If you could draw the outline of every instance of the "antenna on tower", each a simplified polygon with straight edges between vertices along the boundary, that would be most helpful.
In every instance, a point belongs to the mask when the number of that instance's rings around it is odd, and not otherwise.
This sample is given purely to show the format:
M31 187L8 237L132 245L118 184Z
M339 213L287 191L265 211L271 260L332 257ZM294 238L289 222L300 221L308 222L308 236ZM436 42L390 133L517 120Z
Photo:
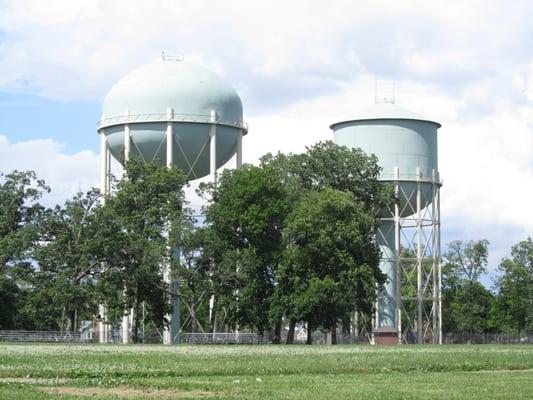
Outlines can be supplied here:
M375 104L382 103L390 103L395 104L395 83L394 79L388 80L378 79L377 76L374 80L374 96Z
M164 51L161 52L162 60L165 61L183 61L184 59L184 54L182 53L172 54L168 54Z

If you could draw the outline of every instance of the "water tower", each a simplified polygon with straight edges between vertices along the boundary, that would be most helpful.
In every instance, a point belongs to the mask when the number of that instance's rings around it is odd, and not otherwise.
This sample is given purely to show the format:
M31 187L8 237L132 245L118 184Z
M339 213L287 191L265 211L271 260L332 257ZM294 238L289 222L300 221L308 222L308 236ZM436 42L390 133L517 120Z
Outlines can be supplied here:
M437 131L441 124L417 115L396 105L393 99L378 102L354 118L331 125L336 143L352 148L359 148L368 154L376 154L381 169L380 180L392 184L398 201L393 208L382 213L376 239L382 253L380 269L389 278L379 296L373 321L373 332L377 343L425 342L442 343L440 237L440 191L441 183L438 171Z
M218 75L199 65L184 61L183 57L167 56L163 53L162 59L136 69L121 79L110 89L103 102L102 117L97 126L101 142L101 192L106 195L110 190L110 167L111 155L122 164L129 159L130 155L135 155L147 162L155 161L163 166L175 165L183 171L190 181L209 175L215 183L217 170L236 154L237 168L242 165L242 138L247 132L247 127L243 120L242 102L235 90ZM179 308L173 300L173 315L167 317L173 322L164 333L164 343L173 343L178 333ZM123 341L127 341L129 334L129 314L123 317ZM164 271L164 280L172 286L170 270L168 265ZM105 325L101 323L100 338L106 338ZM101 306L101 315L105 315L105 308Z

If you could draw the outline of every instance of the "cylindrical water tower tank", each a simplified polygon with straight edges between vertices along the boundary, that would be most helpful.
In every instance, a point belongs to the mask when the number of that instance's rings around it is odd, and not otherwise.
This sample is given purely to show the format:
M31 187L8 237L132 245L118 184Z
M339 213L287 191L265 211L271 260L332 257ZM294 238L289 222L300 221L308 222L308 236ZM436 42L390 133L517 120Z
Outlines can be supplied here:
M170 123L173 139L171 155L173 164L183 170L190 180L203 177L210 173L210 147L209 143L213 125L216 125L216 169L226 163L236 152L240 136L247 133L247 128L243 121L243 110L241 101L235 90L220 77L211 71L199 65L185 61L181 58L171 58L167 57L134 70L116 83L110 90L104 100L102 118L98 124L99 133L104 133L111 153L118 161L123 162L125 149L129 145L128 153L139 156L147 162L156 161L162 165L168 165L166 141ZM128 144L125 140L125 131L131 140Z
M400 199L395 213L383 213L376 239L382 253L380 268L386 274L388 279L382 292L379 297L376 327L385 331L399 333L399 308L398 304L400 299L398 263L400 248L399 219L409 217L430 206L435 196L435 183L438 179L437 130L441 125L437 122L426 119L402 108L392 102L377 103L352 119L332 124L331 128L334 132L334 143L352 148L359 148L368 154L375 154L382 169L379 180L394 182L398 192L396 196Z

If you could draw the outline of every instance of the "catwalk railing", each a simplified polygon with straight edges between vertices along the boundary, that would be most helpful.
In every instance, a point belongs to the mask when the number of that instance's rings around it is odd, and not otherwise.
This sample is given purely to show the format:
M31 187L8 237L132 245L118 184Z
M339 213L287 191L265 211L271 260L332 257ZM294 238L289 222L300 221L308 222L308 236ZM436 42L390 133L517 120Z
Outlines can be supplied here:
M174 113L170 115L166 113L154 113L150 114L128 114L110 117L105 118L97 122L97 129L105 128L110 126L122 124L137 123L164 122L199 123L204 123L209 124L213 123L211 114L182 114ZM243 121L223 120L225 119L216 118L214 122L219 125L222 125L239 128L248 133L248 125Z

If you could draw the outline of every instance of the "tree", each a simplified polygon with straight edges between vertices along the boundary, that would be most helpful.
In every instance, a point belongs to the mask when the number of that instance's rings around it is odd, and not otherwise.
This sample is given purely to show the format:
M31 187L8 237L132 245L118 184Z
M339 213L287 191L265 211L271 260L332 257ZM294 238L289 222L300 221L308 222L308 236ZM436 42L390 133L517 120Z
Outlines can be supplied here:
M335 343L335 334L337 321L356 308L369 313L377 295L376 288L384 283L385 277L379 270L379 250L373 238L376 220L365 208L364 204L357 200L353 193L327 188L318 192L310 191L289 216L284 233L286 247L285 256L278 272L277 280L276 303L282 306L286 315L292 319L308 321L308 331L321 327L332 330L332 342Z
M530 237L525 240L520 242L512 247L511 254L511 258L507 258L503 259L499 267L500 276L496 279L496 285L499 290L497 301L497 308L504 326L510 329L520 332L526 329L533 329L533 239Z
M170 262L171 250L177 243L171 243L167 238L177 236L168 231L179 228L182 215L184 176L182 172L175 168L160 168L154 163L146 164L141 160L133 156L125 165L125 177L117 183L115 193L106 200L105 206L100 209L100 218L105 221L109 230L104 256L108 262L98 282L102 298L107 304L112 319L120 317L126 310L132 310L132 341L137 342L139 338L139 318L142 302L146 305L145 309L155 322L161 324L163 317L169 310L169 298L170 288L164 283L162 271L164 265Z
M443 266L443 329L447 332L456 332L473 334L485 332L491 328L490 321L490 316L494 298L493 294L479 282L479 277L487 271L488 241L484 239L475 242L471 241L467 242L459 241L451 242L448 246L448 250L444 255L445 262Z
M491 330L490 318L494 300L494 295L479 282L466 282L455 291L450 302L446 302L445 313L448 322L445 326L445 331L452 331L460 333L477 334L484 333Z
M283 222L288 212L287 194L281 182L272 170L249 165L245 165L241 169L223 171L215 192L211 186L212 202L206 210L206 220L209 230L206 234L207 253L211 255L214 268L212 277L218 297L217 308L224 312L226 324L234 327L238 325L253 327L262 333L269 324L268 318L275 274L282 250L282 234Z
M373 213L377 217L381 210L392 205L394 200L394 194L391 187L378 180L381 169L375 155L367 155L361 150L338 145L331 141L318 143L306 149L305 153L284 155L280 153L275 156L268 154L262 157L261 162L262 167L270 167L277 171L281 181L292 189L292 194L296 201L303 190L322 190L326 188L330 188L353 193L356 200L361 202L366 210Z
M446 278L452 281L475 282L479 280L480 276L487 272L488 247L489 243L485 238L476 242L472 241L466 242L460 240L454 241L448 244L448 250L445 255L446 263L445 269L446 271Z
M261 158L261 164L263 168L269 168L274 170L287 189L288 199L291 209L297 207L299 202L310 192L319 192L329 188L351 193L362 206L365 212L377 221L382 210L391 206L394 201L394 193L392 187L378 180L380 169L376 157L372 155L367 155L359 149L353 149L328 141L319 143L308 148L304 154L291 154L287 155L279 153L275 156L268 154ZM287 307L280 304L281 299L276 298L273 303L274 307L271 312L271 318L279 319ZM295 324L295 319L290 317L288 343ZM282 285L282 279L277 279L277 284Z
M6 175L0 173L0 329L9 329L31 327L31 322L24 320L21 310L24 304L27 291L28 281L32 271L31 251L39 239L37 224L45 208L38 202L42 195L50 190L43 181L38 179L35 173L31 171L22 172L14 171Z
M107 245L106 226L98 220L96 212L100 205L100 194L94 189L84 194L79 193L62 206L57 205L53 210L48 210L41 224L40 242L35 253L35 260L38 264L33 279L33 288L30 303L34 312L33 321L39 321L40 328L64 328L63 320L67 321L67 330L72 332L77 331L80 318L91 319L96 312L95 285L103 258L99 256L102 248ZM43 308L47 309L46 313L41 312ZM50 326L51 323L57 326Z

